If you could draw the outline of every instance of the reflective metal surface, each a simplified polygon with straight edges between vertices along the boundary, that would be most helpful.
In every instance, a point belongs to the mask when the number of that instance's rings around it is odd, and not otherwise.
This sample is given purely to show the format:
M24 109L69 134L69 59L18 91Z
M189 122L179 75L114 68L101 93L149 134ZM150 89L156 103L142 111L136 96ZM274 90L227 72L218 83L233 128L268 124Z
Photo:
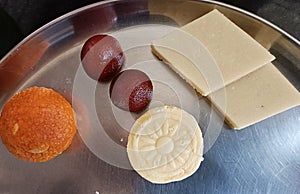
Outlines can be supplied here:
M139 177L134 171L117 167L102 159L98 158L81 137L93 127L89 121L89 116L85 111L85 107L79 103L75 106L79 114L79 123L80 131L75 138L70 148L63 154L47 163L30 163L19 160L7 152L6 147L0 144L0 193L153 193L300 193L300 108L297 107L272 117L240 131L228 130L226 125L223 126L215 142L204 156L204 161L196 173L189 178L180 182L163 185L154 185ZM74 79L80 65L79 54L81 46L86 39L96 33L108 33L117 34L127 29L133 29L135 35L140 27L152 29L151 33L144 33L140 36L123 36L122 40L139 47L128 49L128 63L138 63L138 60L156 60L150 53L148 41L156 35L162 35L164 30L182 25L216 8L236 23L275 55L277 59L275 64L299 91L300 89L300 43L296 40L275 26L251 14L224 4L208 1L112 1L94 4L80 9L61 17L38 30L23 41L0 62L0 108L13 93L24 88L35 85L51 87L62 93L65 97L71 100ZM210 110L210 106L204 99L200 99L199 104L199 125L206 134L207 122L212 116L205 111ZM120 138L115 136L106 131L107 137L116 142ZM146 42L134 42L138 40L143 40L144 35ZM97 111L100 116L104 113ZM189 98L193 99L192 92ZM115 150L111 149L112 156ZM157 72L163 71L159 68Z

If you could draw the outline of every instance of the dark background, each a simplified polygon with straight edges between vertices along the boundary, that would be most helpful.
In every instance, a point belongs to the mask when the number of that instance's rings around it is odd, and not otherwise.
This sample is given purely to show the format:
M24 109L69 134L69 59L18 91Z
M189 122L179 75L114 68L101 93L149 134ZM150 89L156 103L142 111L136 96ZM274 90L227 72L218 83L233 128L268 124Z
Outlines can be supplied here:
M293 186L298 186L297 181L293 184L294 180L290 181L289 173L292 170L297 170L297 163L292 163L294 159L297 155L291 159L283 157L282 163L273 157L284 156L282 151L289 148L290 143L284 144L283 139L290 137L289 132L293 133L297 127L287 126L280 131L288 131L280 133L276 127L279 122L289 122L294 119L288 117L292 114L298 115L295 109L281 117L269 126L260 123L257 127L265 130L244 131L238 135L225 130L219 138L219 143L215 145L217 150L215 160L207 158L204 161L210 165L205 169L208 175L203 175L199 174L194 176L203 179L204 176L208 182L211 178L220 177L211 184L205 185L205 181L201 182L193 182L198 187L202 187L201 191L207 191L212 187L216 193L221 192L228 182L219 180L230 178L232 190L240 193L244 190L250 192L267 192L267 189L285 188L282 184L281 180L286 181L286 187ZM0 11L0 49L5 53L13 46L26 36L50 21L70 11L88 4L99 1L93 0L0 0L0 6L5 12ZM300 0L222 0L222 1L249 11L256 14L277 25L298 39L300 39ZM100 165L102 166L94 170L93 166L98 165L100 161L95 157L87 157L91 167L84 168L87 172L81 176L86 180L78 183L72 180L73 175L78 177L80 171L71 172L63 177L57 177L56 181L46 179L44 183L53 183L53 190L48 192L55 193L59 193L63 191L66 193L77 193L93 184L97 184L92 189L102 185L104 190L121 191L120 186L124 177L130 175L130 172L122 173L117 168L106 168L108 164ZM137 179L137 183L133 181L137 186L137 191L144 191L149 189L149 193L152 191L164 192L163 187L157 185L154 187L143 180ZM278 172L275 177L270 177L262 170L255 171L261 165L265 168L263 160L276 162L276 170L272 171L266 170L266 172ZM181 182L177 187L170 185L167 186L167 191L176 193L176 188L181 187L177 192L191 192L194 190L186 190L189 188L187 182ZM96 182L100 180L93 177L103 172L105 174L114 173L117 178L113 179L108 178L102 182ZM217 154L224 152L229 156L225 160L227 167L225 174L221 168L222 156ZM249 148L250 151L239 153L234 147ZM284 148L277 153L272 147L275 143ZM116 184L116 189L113 188L107 189L111 180ZM239 186L248 181L251 185L258 184L253 188L249 188L247 185ZM18 174L17 170L23 167L10 165L10 168L15 168L14 174ZM28 183L23 181L25 187L29 188L32 184L29 177ZM226 146L222 145L226 140L234 142ZM250 142L259 136L263 137L255 143ZM86 176L93 170L98 172L92 173L92 177ZM244 167L243 164L247 164L250 159L250 167ZM245 173L249 173L249 179L244 179ZM17 180L23 180L24 176L14 178ZM241 141L231 141L239 137ZM264 142L270 143L270 147L262 143ZM88 155L80 155L80 160ZM41 172L46 177L47 170ZM269 150L274 152L264 155ZM38 188L42 189L43 185L37 185ZM17 188L22 188L22 185L16 185ZM127 185L134 177L124 184ZM248 153L258 153L253 156ZM231 157L237 155L237 160ZM241 180L241 182L234 182L233 180ZM269 159L263 157L273 156ZM68 168L70 169L76 167L76 165ZM256 152L259 147L261 151ZM276 183L280 184L276 188ZM14 25L13 19L17 25ZM0 58L3 56L0 52ZM282 135L281 139L278 135ZM250 172L251 169L254 173Z
M5 21L0 20L1 31L0 34L0 47L2 51L2 55L0 52L0 59L4 53L5 53L13 46L25 37L40 27L54 19L77 8L99 1L100 0L0 0L0 9L2 8L1 16L6 13L17 23L17 27L11 24L11 20L6 20ZM300 0L218 0L238 7L256 14L273 23L280 27L299 40L300 38ZM6 22L9 21L10 25Z

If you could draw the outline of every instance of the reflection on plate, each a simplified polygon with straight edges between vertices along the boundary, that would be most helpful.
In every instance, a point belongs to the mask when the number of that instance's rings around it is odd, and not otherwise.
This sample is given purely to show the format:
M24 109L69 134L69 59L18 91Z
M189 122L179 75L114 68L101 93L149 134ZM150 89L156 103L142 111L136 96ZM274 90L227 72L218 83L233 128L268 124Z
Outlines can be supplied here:
M52 87L71 100L72 93L75 108L78 112L80 123L78 133L81 137L77 136L71 149L48 163L40 164L27 163L19 160L10 155L3 146L0 146L0 193L96 193L139 193L178 192L201 193L207 192L224 193L279 192L296 193L299 189L299 143L300 109L298 107L273 117L241 131L225 130L226 126L222 126L217 114L204 99L200 98L187 84L160 62L151 54L149 46L151 39L162 35L173 29L175 23L182 25L206 13L214 8L218 9L275 54L277 58L276 65L284 70L285 76L299 89L300 81L295 72L299 71L299 46L289 35L260 19L241 10L237 10L229 6L212 2L180 1L114 1L110 2L101 2L73 12L45 26L25 40L8 56L1 61L0 82L1 104L16 91L35 85ZM127 57L126 68L134 68L144 70L154 81L155 92L150 108L166 102L181 106L196 117L203 132L211 135L204 135L204 142L215 142L205 140L218 137L214 145L204 145L212 149L207 150L200 168L193 176L179 183L155 186L143 180L134 172L122 168L130 168L127 160L117 161L127 157L124 146L129 127L138 115L123 112L109 103L103 104L108 99L108 92L101 92L107 90L108 84L98 84L87 78L80 64L79 52L84 41L94 33L107 32L119 38ZM211 120L215 120L216 129L220 126L221 132L207 130ZM28 50L35 51L38 55L28 59ZM117 127L115 132L108 129L112 124ZM111 114L103 114L106 107ZM169 76L160 76L159 72L167 74ZM111 123L111 115L117 115ZM90 104L97 104L95 110ZM98 152L107 148L103 154ZM20 68L24 71L14 71ZM109 158L109 162L104 159Z

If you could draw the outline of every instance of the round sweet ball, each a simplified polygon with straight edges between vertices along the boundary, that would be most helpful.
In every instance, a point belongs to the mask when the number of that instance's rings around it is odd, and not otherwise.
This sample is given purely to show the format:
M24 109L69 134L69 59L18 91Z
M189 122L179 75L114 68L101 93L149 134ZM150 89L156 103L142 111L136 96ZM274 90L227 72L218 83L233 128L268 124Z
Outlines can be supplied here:
M89 38L84 44L81 50L81 61L84 69L90 78L103 82L111 80L121 69L125 61L125 57L123 53L122 49L117 39L109 35L103 34L98 34L100 35L95 35Z
M73 109L67 100L58 93L51 89L43 87L31 87L16 94L4 105L0 119L0 134L3 144L7 147L8 151L20 159L32 162L45 162L50 160L59 155L69 147L76 132L76 121Z
M151 101L153 92L153 87L152 82L148 76L142 71L133 69L129 69L121 72L112 80L110 87L110 98L114 105L124 110L132 112L138 112L142 111L147 108L147 107Z

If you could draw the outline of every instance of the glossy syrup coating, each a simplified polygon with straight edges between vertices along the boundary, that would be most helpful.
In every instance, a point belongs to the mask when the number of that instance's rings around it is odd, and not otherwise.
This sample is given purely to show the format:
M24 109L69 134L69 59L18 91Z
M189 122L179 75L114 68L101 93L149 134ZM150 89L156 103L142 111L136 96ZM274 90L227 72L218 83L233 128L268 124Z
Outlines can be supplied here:
M96 35L89 38L84 44L81 51L81 61L84 68L86 72L92 79L100 81L107 81L112 79L121 69L125 61L125 58L121 47L117 39L109 35L103 34L99 34L101 35Z
M148 106L151 101L153 92L153 87L152 82L148 76L143 72L138 70L130 69L119 73L112 81L110 88L110 97L114 105L122 109L132 112L139 112L143 110Z

